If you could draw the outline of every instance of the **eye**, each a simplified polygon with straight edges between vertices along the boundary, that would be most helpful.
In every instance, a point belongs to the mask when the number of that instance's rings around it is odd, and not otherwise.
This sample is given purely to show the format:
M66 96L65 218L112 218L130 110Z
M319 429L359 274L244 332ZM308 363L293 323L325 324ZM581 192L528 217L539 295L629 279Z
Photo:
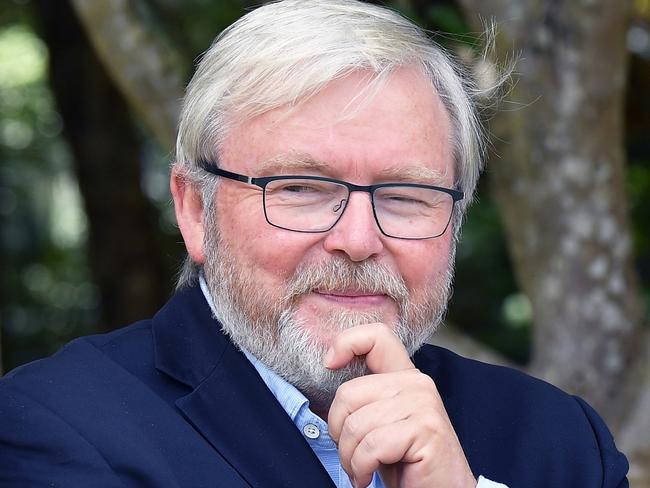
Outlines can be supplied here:
M375 203L381 212L387 212L396 216L424 216L428 218L437 218L437 214L442 212L446 213L453 204L453 200L449 194L427 187L399 186L382 187L375 195Z
M288 205L321 205L326 206L339 201L345 197L346 188L329 181L314 180L306 179L283 179L274 181L266 187L266 203Z
M288 198L318 197L340 193L342 187L331 182L325 181L304 179L287 179L285 180L277 180L271 183L267 187L267 193L271 193L278 196L282 196Z
M307 193L320 192L324 190L314 185L309 185L300 183L302 184L286 184L279 187L277 190L290 193Z
M407 206L430 206L435 203L428 199L422 198L422 196L416 194L412 194L404 192L397 192L393 193L387 193L381 195L381 200L387 204Z
M393 196L389 195L385 197L383 197L394 202L401 203L421 204L425 204L428 203L420 199L414 198L411 196L399 195L395 195Z

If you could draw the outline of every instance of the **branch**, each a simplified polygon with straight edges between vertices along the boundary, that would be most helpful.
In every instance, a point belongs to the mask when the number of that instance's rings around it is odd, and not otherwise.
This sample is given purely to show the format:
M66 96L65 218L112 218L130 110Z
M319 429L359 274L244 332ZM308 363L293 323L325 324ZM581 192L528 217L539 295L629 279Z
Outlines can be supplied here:
M175 68L177 58L171 48L163 43L150 32L133 7L135 2L127 0L105 0L100 2L83 0L70 0L92 44L107 70L130 104L140 116L145 124L165 150L171 150L174 145L175 134L183 91L183 82Z

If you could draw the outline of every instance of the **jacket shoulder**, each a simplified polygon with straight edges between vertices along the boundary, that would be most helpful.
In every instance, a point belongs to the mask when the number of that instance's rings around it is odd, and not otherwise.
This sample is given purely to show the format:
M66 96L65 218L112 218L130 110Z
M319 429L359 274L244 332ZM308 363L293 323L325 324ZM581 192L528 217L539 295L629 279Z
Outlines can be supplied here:
M16 368L0 380L0 451L0 486L60 486L73 487L92 486L123 487L123 482L100 447L89 425L100 425L104 421L96 414L102 410L110 412L110 393L119 390L119 383L125 375L133 376L126 372L133 361L124 360L133 348L139 350L141 359L147 355L146 344L150 329L147 323L143 322L111 333L77 339L64 346L54 355Z
M147 320L136 323L109 333L87 336L76 339L65 345L50 357L37 360L15 368L0 379L0 385L12 385L19 388L28 388L33 391L36 386L43 389L60 389L62 380L88 376L106 369L106 367L132 369L138 364L145 362L149 365L153 364L153 352L151 336L151 322Z

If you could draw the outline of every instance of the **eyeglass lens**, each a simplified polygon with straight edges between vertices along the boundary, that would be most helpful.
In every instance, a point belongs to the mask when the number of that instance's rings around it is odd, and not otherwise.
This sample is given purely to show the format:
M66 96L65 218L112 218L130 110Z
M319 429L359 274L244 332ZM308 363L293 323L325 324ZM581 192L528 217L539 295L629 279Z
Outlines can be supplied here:
M346 186L334 182L304 179L280 179L268 183L265 189L264 198L265 211L269 223L290 230L308 232L320 232L329 230L335 225L346 207L349 197L349 192ZM444 232L449 222L454 202L452 196L445 192L434 189L395 185L375 189L373 196L373 205L376 219L382 231L389 236L405 238L425 238L438 236Z

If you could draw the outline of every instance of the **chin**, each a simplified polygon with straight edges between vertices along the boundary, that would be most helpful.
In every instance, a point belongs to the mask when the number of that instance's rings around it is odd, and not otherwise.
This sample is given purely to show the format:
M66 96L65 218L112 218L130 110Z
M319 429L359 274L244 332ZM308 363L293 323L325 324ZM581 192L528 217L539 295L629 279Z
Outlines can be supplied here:
M313 345L322 347L325 350L329 347L337 335L343 331L359 325L380 322L394 327L398 320L394 318L390 321L386 320L386 314L376 311L352 309L347 307L333 307L329 309L315 314L314 315L313 311L305 312L298 310L296 316L307 334L311 338Z

